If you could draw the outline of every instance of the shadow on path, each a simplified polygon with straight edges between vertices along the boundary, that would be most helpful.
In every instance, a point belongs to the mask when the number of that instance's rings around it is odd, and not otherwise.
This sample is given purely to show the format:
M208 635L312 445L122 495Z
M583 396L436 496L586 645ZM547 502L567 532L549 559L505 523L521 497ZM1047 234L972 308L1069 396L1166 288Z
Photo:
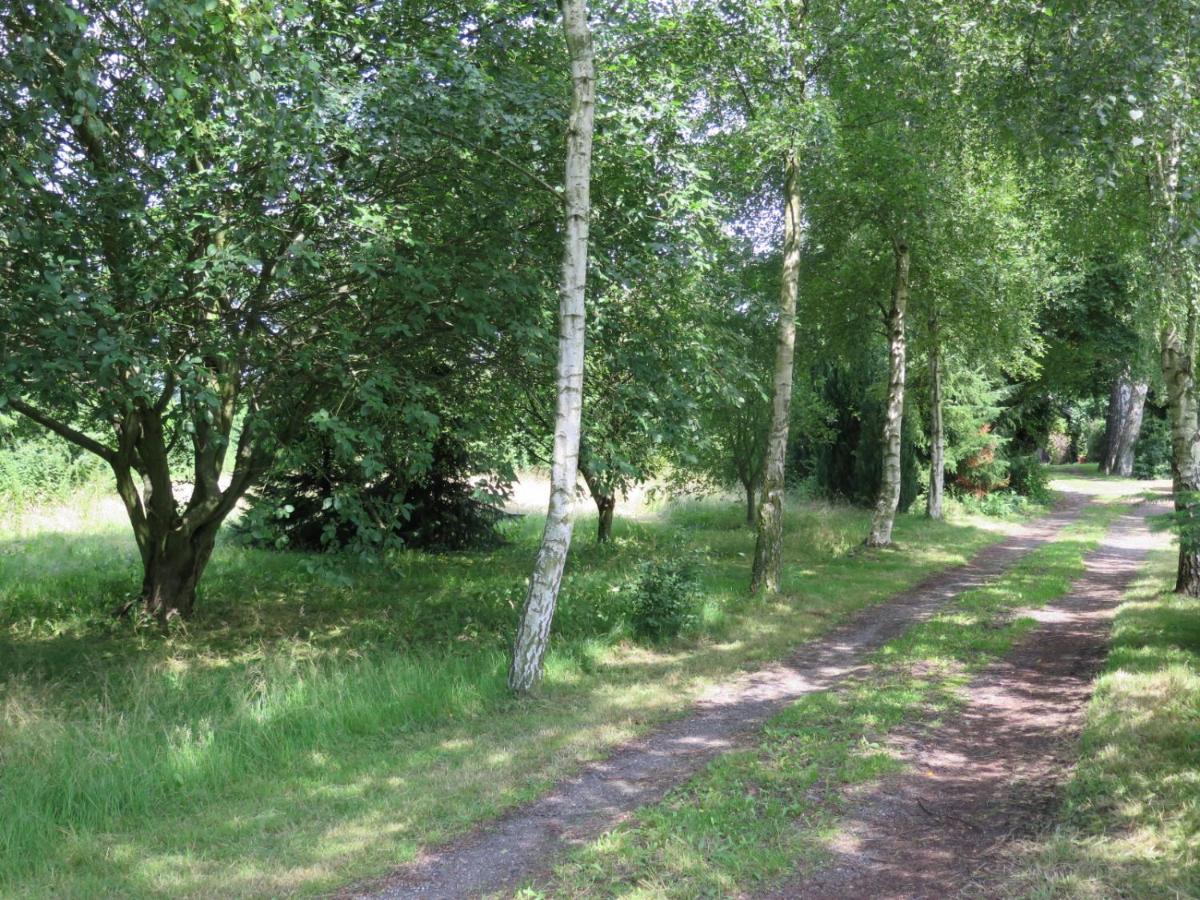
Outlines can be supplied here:
M382 880L348 889L342 897L402 898L407 897L450 898L474 897L511 888L545 870L558 853L607 829L636 808L660 799L667 791L686 780L715 755L731 750L775 713L806 694L827 690L851 675L864 670L870 654L920 621L927 619L958 595L993 580L1077 518L1089 500L1084 493L1065 493L1056 512L1022 527L1011 537L983 549L967 564L939 573L883 603L861 611L847 623L802 646L790 659L735 679L707 694L688 715L618 749L606 760L588 765L581 774L560 784L543 797L477 829L451 844L429 849L415 861Z
M892 744L909 768L851 793L850 807L833 846L834 862L814 872L797 874L767 896L774 898L836 900L868 898L944 898L974 888L991 897L986 881L993 853L1010 838L1035 832L1057 808L1060 784L1072 763L1094 677L1103 664L1113 614L1150 551L1169 542L1169 535L1149 532L1145 517L1166 510L1160 504L1142 503L1120 518L1085 563L1085 572L1065 596L1043 608L1016 613L1039 623L1008 654L979 673L967 687L963 711L935 730L898 736Z

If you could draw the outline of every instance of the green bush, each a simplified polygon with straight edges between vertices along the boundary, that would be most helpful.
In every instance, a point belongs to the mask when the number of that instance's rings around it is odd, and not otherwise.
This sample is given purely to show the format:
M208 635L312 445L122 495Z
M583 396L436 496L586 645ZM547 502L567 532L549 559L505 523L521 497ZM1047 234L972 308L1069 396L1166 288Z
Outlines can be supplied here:
M1034 505L1030 498L1009 490L998 490L981 495L965 494L957 498L963 509L975 513L992 517L1005 518L1028 513Z
M823 496L865 506L874 505L882 479L883 459L882 433L886 409L876 387L887 378L884 362L877 354L868 354L857 366L837 365L818 370L821 387L820 401L828 415L823 423L825 432L819 440L811 442L812 461L792 457L793 470L801 471L811 466L811 473ZM919 464L916 449L918 427L915 416L903 417L901 440L901 488L898 511L907 511L919 493Z
M641 642L656 643L675 638L698 622L700 600L698 586L690 563L674 561L649 561L642 564L635 579L629 589L629 621L635 638Z
M41 502L64 500L77 489L107 479L108 467L101 459L49 434L17 432L14 421L0 416L0 495L5 505L19 507Z
M1135 451L1132 473L1135 478L1144 479L1155 479L1171 477L1171 441L1169 425L1166 420L1153 416L1147 416L1144 420Z
M1036 502L1047 502L1050 498L1048 469L1033 455L1026 456L1017 456L1009 460L1008 467L1010 489L1021 496L1027 497Z

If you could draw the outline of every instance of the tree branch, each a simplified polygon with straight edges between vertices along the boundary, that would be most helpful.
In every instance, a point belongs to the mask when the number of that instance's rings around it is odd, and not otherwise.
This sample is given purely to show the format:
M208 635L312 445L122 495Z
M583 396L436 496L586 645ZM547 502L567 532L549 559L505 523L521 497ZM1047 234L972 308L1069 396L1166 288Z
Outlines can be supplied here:
M561 202L565 199L562 189L553 185L538 175L499 151L477 144L454 134L407 117L400 116L406 121L424 129L432 134L450 141L471 150L489 155L508 166L554 196Z
M18 399L10 399L7 404L26 417L69 441L111 463L117 459L117 452L85 434L53 418Z

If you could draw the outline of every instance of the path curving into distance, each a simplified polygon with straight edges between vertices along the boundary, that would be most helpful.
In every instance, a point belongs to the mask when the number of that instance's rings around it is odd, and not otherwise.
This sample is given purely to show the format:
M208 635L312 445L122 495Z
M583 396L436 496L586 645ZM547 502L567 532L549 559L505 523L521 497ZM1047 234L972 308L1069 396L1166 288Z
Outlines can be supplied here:
M806 694L823 691L864 670L870 654L915 624L929 618L958 595L995 579L1027 554L1077 519L1090 500L1085 493L1065 493L1053 513L1021 527L1011 536L978 552L968 563L940 572L890 599L858 612L846 623L801 646L789 659L737 677L707 693L688 714L620 747L605 760L587 764L579 774L558 784L542 797L478 827L455 841L425 850L418 859L381 879L344 890L340 898L469 898L515 889L520 883L546 871L559 853L608 829L637 808L658 800L715 756L731 750L757 731L766 719Z
M1051 821L1061 787L1072 766L1094 680L1105 659L1113 614L1151 550L1170 544L1169 534L1150 532L1145 517L1169 510L1166 503L1141 503L1120 517L1097 548L1085 558L1085 572L1065 595L1047 606L1015 614L1038 622L1005 656L980 672L966 688L963 708L932 731L911 730L889 742L908 768L850 794L850 805L833 843L834 861L816 871L798 873L765 896L793 900L910 900L971 895L1000 897L1003 868L998 852L1011 838L1031 835Z

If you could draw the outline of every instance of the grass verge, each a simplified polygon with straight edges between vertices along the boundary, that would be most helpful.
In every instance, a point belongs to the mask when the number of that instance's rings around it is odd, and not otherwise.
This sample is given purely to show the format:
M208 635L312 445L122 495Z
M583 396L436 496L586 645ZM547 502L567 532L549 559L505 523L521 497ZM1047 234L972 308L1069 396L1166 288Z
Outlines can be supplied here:
M769 721L755 747L719 757L694 779L630 821L575 852L557 869L548 895L580 897L686 897L735 896L764 886L797 868L819 863L837 816L840 788L869 781L900 766L883 741L901 723L936 718L951 711L971 674L1004 653L1034 624L1031 619L1011 619L1013 609L1041 606L1064 594L1083 571L1083 557L1095 547L1125 504L1109 502L1089 510L1055 542L1042 546L995 582L963 594L947 610L889 643L874 656L870 674L838 690L809 695ZM541 896L540 891L528 887L523 896Z
M532 517L512 524L509 545L496 551L439 556L406 552L374 566L353 559L258 551L223 542L205 576L195 621L165 637L110 620L106 611L138 585L135 554L125 523L102 510L46 510L0 530L0 896L270 896L324 892L403 862L420 850L533 797L592 758L686 708L707 685L770 659L1003 536L977 519L934 524L917 515L900 517L896 534L904 551L860 552L869 513L840 506L792 503L788 511L784 592L771 602L749 602L744 594L753 542L736 505L696 503L663 508L645 521L619 521L612 547L597 547L584 518L569 563L544 690L537 700L515 704L504 689L505 656L541 523ZM655 649L632 645L623 629L617 591L644 558L694 559L703 598L702 621L687 638Z
M859 551L869 512L825 504L790 504L786 529L784 591L769 603L745 600L753 541L735 504L693 503L663 507L642 521L619 520L611 547L595 546L586 517L578 525L541 696L514 703L504 689L505 654L541 524L534 516L511 524L510 545L487 553L400 553L383 564L219 545L202 587L196 620L166 637L110 621L106 611L137 586L136 560L126 524L107 507L44 510L0 525L0 896L267 896L323 893L405 862L421 850L530 799L590 760L686 709L710 685L781 654L1002 537L995 522L964 516L938 523L901 515L895 532L902 551ZM614 599L641 559L694 559L703 597L702 623L684 640L649 649L629 642Z
M1089 707L1079 763L1070 782L1059 825L1040 839L1018 845L1013 854L1013 875L1007 895L1046 898L1180 898L1200 896L1200 601L1167 592L1174 577L1175 553L1157 552L1117 613L1110 655Z

